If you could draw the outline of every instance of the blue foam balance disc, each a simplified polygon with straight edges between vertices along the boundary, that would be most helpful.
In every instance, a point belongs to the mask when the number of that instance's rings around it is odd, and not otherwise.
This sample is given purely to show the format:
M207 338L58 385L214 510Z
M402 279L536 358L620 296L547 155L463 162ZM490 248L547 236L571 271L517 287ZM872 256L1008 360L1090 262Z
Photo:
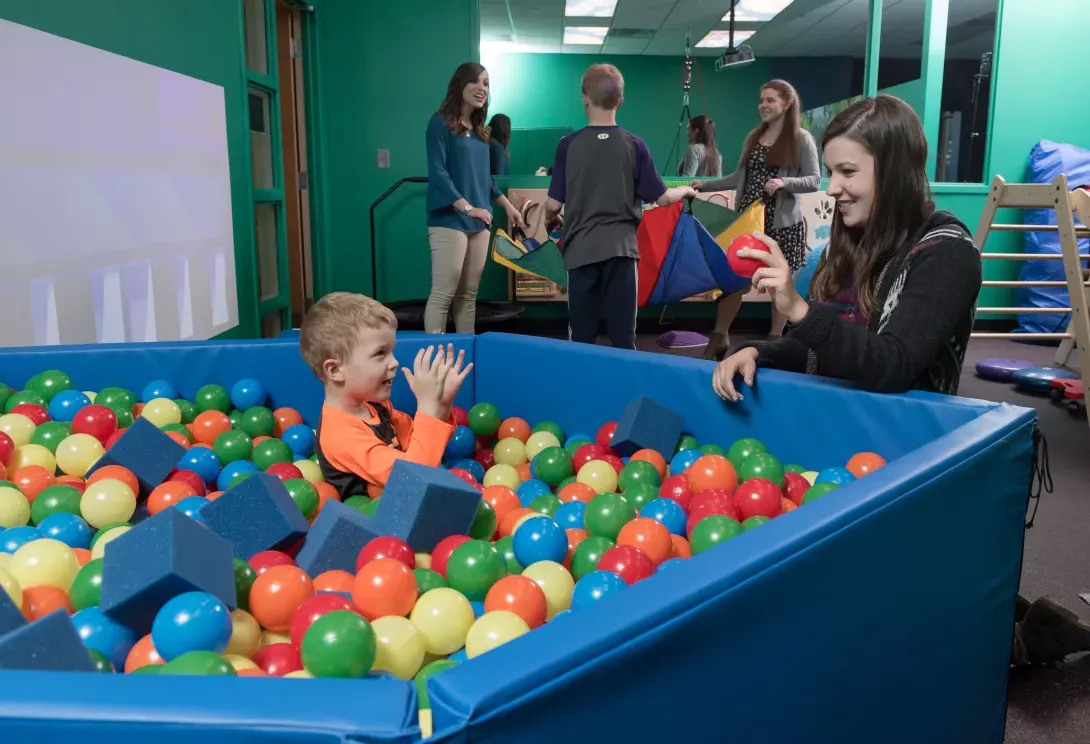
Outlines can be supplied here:
M1015 371L1010 379L1017 388L1028 391L1049 392L1052 387L1052 380L1057 379L1078 379L1077 375L1067 370L1054 368L1040 368L1034 367Z
M990 358L981 360L976 365L976 373L983 379L999 382L1010 382L1014 373L1021 370L1036 369L1034 364L1014 359Z

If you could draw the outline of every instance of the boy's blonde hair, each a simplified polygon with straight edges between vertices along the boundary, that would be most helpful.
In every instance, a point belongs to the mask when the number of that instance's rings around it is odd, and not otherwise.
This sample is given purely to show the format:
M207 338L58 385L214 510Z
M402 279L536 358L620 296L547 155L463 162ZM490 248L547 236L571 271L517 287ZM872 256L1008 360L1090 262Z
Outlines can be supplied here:
M602 109L611 110L619 107L624 97L624 79L618 68L609 64L596 64L589 67L582 79L582 92L593 105Z
M325 381L324 362L329 359L344 361L350 357L355 346L361 329L390 327L396 331L397 319L393 311L377 301L364 295L346 292L333 292L322 297L309 311L304 318L300 330L300 351L305 361L320 380Z

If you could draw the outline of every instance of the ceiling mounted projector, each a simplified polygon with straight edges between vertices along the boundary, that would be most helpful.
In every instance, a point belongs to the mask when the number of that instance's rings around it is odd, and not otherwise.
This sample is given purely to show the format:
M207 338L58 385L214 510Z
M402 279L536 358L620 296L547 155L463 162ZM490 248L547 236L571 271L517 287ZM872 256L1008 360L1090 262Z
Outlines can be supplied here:
M746 45L737 48L733 47L729 47L721 56L716 59L715 66L717 71L729 68L737 67L749 64L755 61L755 57L751 48Z

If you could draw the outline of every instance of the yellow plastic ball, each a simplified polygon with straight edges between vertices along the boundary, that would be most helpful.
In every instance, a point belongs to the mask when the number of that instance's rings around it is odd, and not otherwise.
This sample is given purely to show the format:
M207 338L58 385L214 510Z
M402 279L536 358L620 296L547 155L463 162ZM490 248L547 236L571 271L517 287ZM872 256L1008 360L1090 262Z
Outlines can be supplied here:
M297 670L283 675L283 678L312 679L315 677L309 672L305 670Z
M97 393L93 391L83 391L85 396L86 396L92 404L96 401Z
M0 569L7 570L11 560L12 555L9 553L0 552Z
M23 594L19 581L7 570L0 567L0 590L5 591L9 596L17 607L22 609Z
M431 555L428 553L419 552L415 554L415 564L416 568L430 569L431 565Z
M535 581L542 590L545 595L547 607L547 620L551 620L556 614L570 608L575 582L570 572L561 564L551 561L539 561L524 569L522 575Z
M495 485L502 485L514 490L520 485L521 479L517 470L513 466L501 464L495 464L486 472L483 483L486 488Z
M160 428L169 424L180 424L182 416L180 408L174 401L167 398L155 398L145 404L140 415Z
M263 631L261 635L261 644L262 648L271 645L282 643L291 643L290 636L286 634L276 633L269 631Z
M409 618L423 636L426 650L429 654L448 655L453 653L464 646L467 634L475 619L474 611L468 599L461 593L453 589L443 587L430 590L421 595L412 610Z
M386 671L403 680L411 680L421 668L425 653L425 637L408 618L397 616L386 616L378 618L371 623L376 639L376 655L372 671Z
M80 566L78 559L69 546L57 540L45 538L26 543L15 552L7 569L22 587L50 586L58 588L67 593Z
M814 485L816 479L819 473L815 471L808 471L801 474L810 484L810 485Z
M228 661L235 670L237 672L246 669L256 669L259 667L251 660L244 656L235 654L225 653L223 658Z
M20 468L30 466L40 466L50 473L55 473L57 465L56 460L52 452L47 448L38 444L25 444L16 448L9 468L13 471Z
M0 529L5 529L27 525L30 518L30 505L24 494L15 487L8 485L0 485Z
M466 642L466 656L471 659L481 655L530 631L529 627L523 619L514 613L506 610L497 610L491 612L487 612L475 621L469 631Z
M320 466L314 461L307 459L301 459L294 462L295 467L299 469L302 474L304 479L311 483L319 483L325 480L321 472Z
M65 474L82 478L94 463L101 457L104 452L103 444L92 435L84 433L77 433L67 437L58 444L56 452L56 466Z
M80 511L83 518L90 526L99 529L109 524L119 522L127 522L134 514L137 504L136 496L130 487L122 481L113 479L103 479L87 486L80 499Z
M528 439L525 446L527 458L531 460L543 450L549 447L559 447L561 444L557 437L552 433L547 431L541 431L531 435Z
M246 611L241 609L231 611L232 633L225 654L251 659L260 651L262 644L262 633L260 625L252 615Z
M97 540L91 550L91 555L92 559L103 558L108 544L133 528L129 525L120 525L102 534Z
M577 481L593 488L596 494L616 492L618 484L618 474L611 464L601 460L592 460L581 467L577 475Z
M30 418L22 414L14 413L0 416L0 431L8 435L11 439L15 447L21 447L28 444L36 426Z
M535 511L524 515L517 520L512 531L512 535L517 532L520 527L527 521L533 518L543 516L540 512Z
M529 460L526 445L519 439L512 437L508 437L498 441L493 451L495 463L510 466L516 468Z

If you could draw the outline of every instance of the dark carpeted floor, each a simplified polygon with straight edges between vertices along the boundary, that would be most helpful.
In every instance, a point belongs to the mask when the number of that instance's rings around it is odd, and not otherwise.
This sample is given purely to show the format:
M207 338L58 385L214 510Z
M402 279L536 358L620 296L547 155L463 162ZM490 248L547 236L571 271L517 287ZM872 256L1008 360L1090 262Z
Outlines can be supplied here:
M1048 399L1017 392L1009 385L984 381L975 375L975 364L984 358L1012 358L1052 367L1055 348L996 340L979 340L971 342L959 391L961 396L1033 407L1038 411L1041 429L1047 441L1054 488L1052 494L1043 494L1033 528L1027 531L1021 591L1029 600L1045 594L1090 621L1090 607L1077 596L1090 591L1090 468L1090 425L1085 416L1077 417ZM1090 740L1090 654L1069 658L1065 665L1013 670L1009 683L1007 741L1011 744L1084 744ZM700 357L702 348L667 350L656 344L657 335L641 334L637 343L642 350ZM1077 365L1077 356L1072 355L1071 365Z

